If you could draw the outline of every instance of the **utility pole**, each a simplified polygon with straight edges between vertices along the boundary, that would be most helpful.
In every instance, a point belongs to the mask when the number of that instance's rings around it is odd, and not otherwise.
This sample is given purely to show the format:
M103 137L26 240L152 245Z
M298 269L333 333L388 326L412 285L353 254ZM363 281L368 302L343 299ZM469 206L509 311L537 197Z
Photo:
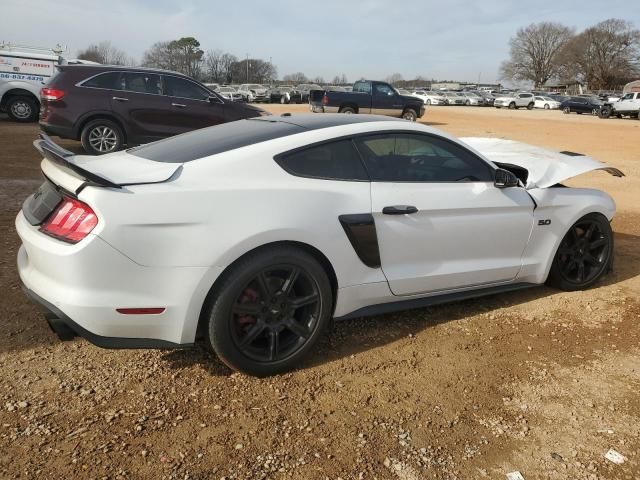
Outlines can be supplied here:
M249 83L249 55L247 52L246 57L246 83Z

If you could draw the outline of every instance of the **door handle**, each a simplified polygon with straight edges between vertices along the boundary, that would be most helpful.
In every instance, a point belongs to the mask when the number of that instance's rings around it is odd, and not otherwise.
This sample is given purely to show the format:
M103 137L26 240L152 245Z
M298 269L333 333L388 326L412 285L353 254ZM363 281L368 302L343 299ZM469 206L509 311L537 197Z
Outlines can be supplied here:
M178 108L186 108L186 105L185 104L173 103L171 105Z
M126 98L113 96L113 100L120 102L126 102L130 99Z
M382 209L382 213L388 215L401 215L417 213L418 209L414 206L406 205L396 205L392 206L387 206Z

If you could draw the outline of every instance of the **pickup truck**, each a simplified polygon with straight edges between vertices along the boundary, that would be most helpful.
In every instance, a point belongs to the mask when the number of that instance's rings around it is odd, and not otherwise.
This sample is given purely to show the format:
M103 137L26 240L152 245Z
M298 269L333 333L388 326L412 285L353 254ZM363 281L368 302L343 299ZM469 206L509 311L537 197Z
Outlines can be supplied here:
M360 113L375 114L399 117L412 121L423 116L425 109L423 101L415 97L401 95L390 85L384 82L363 80L354 83L352 92L344 92L325 90L311 90L310 95L310 107L312 112L353 114Z
M640 119L640 92L628 92L621 99L616 102L608 103L601 107L599 114L600 118L608 118L612 116L616 116L620 118L624 116L628 116L631 118L636 118Z

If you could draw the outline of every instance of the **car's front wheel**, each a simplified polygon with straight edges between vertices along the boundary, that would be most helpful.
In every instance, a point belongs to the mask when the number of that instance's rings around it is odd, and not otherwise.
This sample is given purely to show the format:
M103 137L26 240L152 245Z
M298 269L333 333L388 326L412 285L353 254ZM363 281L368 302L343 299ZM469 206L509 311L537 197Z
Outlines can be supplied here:
M221 360L231 368L251 375L262 376L272 375L292 369L300 364L300 360L310 351L329 325L333 306L332 289L326 272L315 258L301 249L283 246L260 250L242 259L226 273L220 285L215 287L215 294L208 313L208 338L211 346Z
M402 117L403 119L416 122L417 118L417 113L412 109L407 109L403 112Z
M573 224L562 240L556 253L548 278L548 284L567 291L581 290L588 288L601 278L611 266L613 255L613 233L609 221L600 213L591 213L583 217Z
M516 109L516 105L515 102L511 102L508 107L508 108L514 110L512 109Z
M571 112L571 111L570 107L564 107L563 109L563 113L566 114L570 114Z
M544 108L545 110L549 110L550 108L549 104L544 104Z
M94 155L100 155L117 151L121 149L124 145L124 135L120 126L113 121L108 119L96 119L87 123L83 128L81 134L81 142L84 149L87 153Z

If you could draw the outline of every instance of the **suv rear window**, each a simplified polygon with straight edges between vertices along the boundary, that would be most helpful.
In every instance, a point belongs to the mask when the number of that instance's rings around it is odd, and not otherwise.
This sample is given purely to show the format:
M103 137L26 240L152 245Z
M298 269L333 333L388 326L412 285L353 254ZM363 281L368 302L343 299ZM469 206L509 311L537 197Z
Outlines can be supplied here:
M183 163L258 143L302 132L306 129L297 125L277 121L245 119L193 131L137 147L127 150L130 154L154 161L168 163Z
M118 79L120 75L120 72L109 72L100 74L83 82L81 86L88 87L108 89L120 89L118 85Z

